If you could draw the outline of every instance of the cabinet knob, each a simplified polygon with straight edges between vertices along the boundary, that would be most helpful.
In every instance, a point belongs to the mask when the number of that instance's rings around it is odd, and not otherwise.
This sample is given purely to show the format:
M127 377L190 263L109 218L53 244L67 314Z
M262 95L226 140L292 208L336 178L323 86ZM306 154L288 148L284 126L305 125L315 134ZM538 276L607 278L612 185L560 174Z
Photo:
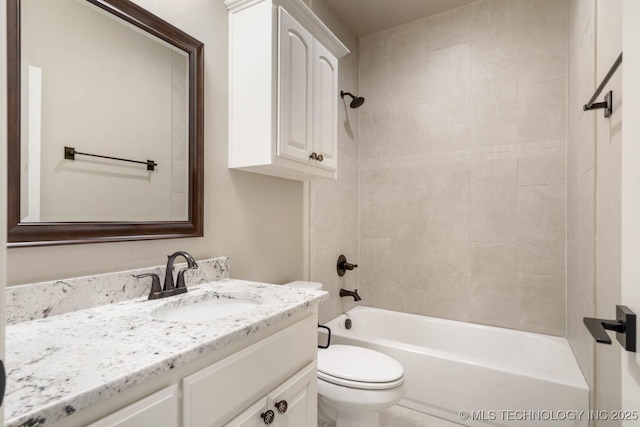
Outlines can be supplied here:
M273 423L275 417L275 413L271 410L269 410L264 413L261 414L261 417L264 422L264 424L269 425Z
M284 414L285 414L288 408L288 404L286 400L282 400L280 401L275 403L275 406L279 414L283 415Z
M309 158L313 160L317 160L318 159L318 155L314 152L313 151L309 157Z
M324 161L323 160L323 156L322 154L318 154L317 156L317 160L320 162Z

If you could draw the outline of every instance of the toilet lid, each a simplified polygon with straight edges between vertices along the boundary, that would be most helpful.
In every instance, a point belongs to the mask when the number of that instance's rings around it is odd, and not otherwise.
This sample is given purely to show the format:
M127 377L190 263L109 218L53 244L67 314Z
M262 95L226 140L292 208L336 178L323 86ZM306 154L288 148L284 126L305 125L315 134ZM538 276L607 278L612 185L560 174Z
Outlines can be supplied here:
M379 389L395 387L405 382L403 377L404 371L402 365L394 359L382 353L362 347L343 345L331 345L330 348L318 350L318 370L319 378L333 383L350 387Z

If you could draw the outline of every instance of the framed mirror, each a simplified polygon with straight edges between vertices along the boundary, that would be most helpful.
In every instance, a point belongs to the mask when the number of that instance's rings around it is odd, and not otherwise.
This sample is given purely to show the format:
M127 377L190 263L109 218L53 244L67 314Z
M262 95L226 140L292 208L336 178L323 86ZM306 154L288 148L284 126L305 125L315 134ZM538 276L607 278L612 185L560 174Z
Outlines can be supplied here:
M8 245L13 247L132 240L195 237L203 235L203 44L197 40L128 0L8 0Z

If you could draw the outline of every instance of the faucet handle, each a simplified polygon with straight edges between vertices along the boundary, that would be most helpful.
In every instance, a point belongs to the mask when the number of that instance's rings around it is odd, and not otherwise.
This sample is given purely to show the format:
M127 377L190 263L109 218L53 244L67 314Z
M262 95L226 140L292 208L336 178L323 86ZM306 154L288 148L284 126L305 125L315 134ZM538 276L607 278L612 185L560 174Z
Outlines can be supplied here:
M156 294L158 294L162 291L160 283L160 279L158 275L154 273L147 273L143 274L135 275L132 277L139 278L152 277L152 284L148 299L153 299L157 298Z
M197 269L200 267L196 264L193 268L188 266L184 268L180 269L177 275L177 281L176 288L185 288L186 290L186 282L184 276L184 275L188 270Z

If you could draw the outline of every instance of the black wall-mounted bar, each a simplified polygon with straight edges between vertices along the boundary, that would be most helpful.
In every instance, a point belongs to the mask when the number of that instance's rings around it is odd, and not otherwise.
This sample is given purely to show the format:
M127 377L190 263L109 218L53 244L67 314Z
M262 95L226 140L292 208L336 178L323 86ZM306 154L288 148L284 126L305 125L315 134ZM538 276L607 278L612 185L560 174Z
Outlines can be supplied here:
M584 105L583 110L584 111L599 109L605 109L604 116L606 118L610 117L612 113L612 98L613 94L610 90L605 97L604 102L595 103L595 101L600 95L613 75L622 63L622 51L588 102Z
M92 154L80 152L76 151L74 147L70 147L64 146L64 158L67 160L75 160L75 155L81 155L102 158L119 161L121 161L146 165L148 171L154 171L156 166L158 165L154 160L140 161L127 159L108 156Z

